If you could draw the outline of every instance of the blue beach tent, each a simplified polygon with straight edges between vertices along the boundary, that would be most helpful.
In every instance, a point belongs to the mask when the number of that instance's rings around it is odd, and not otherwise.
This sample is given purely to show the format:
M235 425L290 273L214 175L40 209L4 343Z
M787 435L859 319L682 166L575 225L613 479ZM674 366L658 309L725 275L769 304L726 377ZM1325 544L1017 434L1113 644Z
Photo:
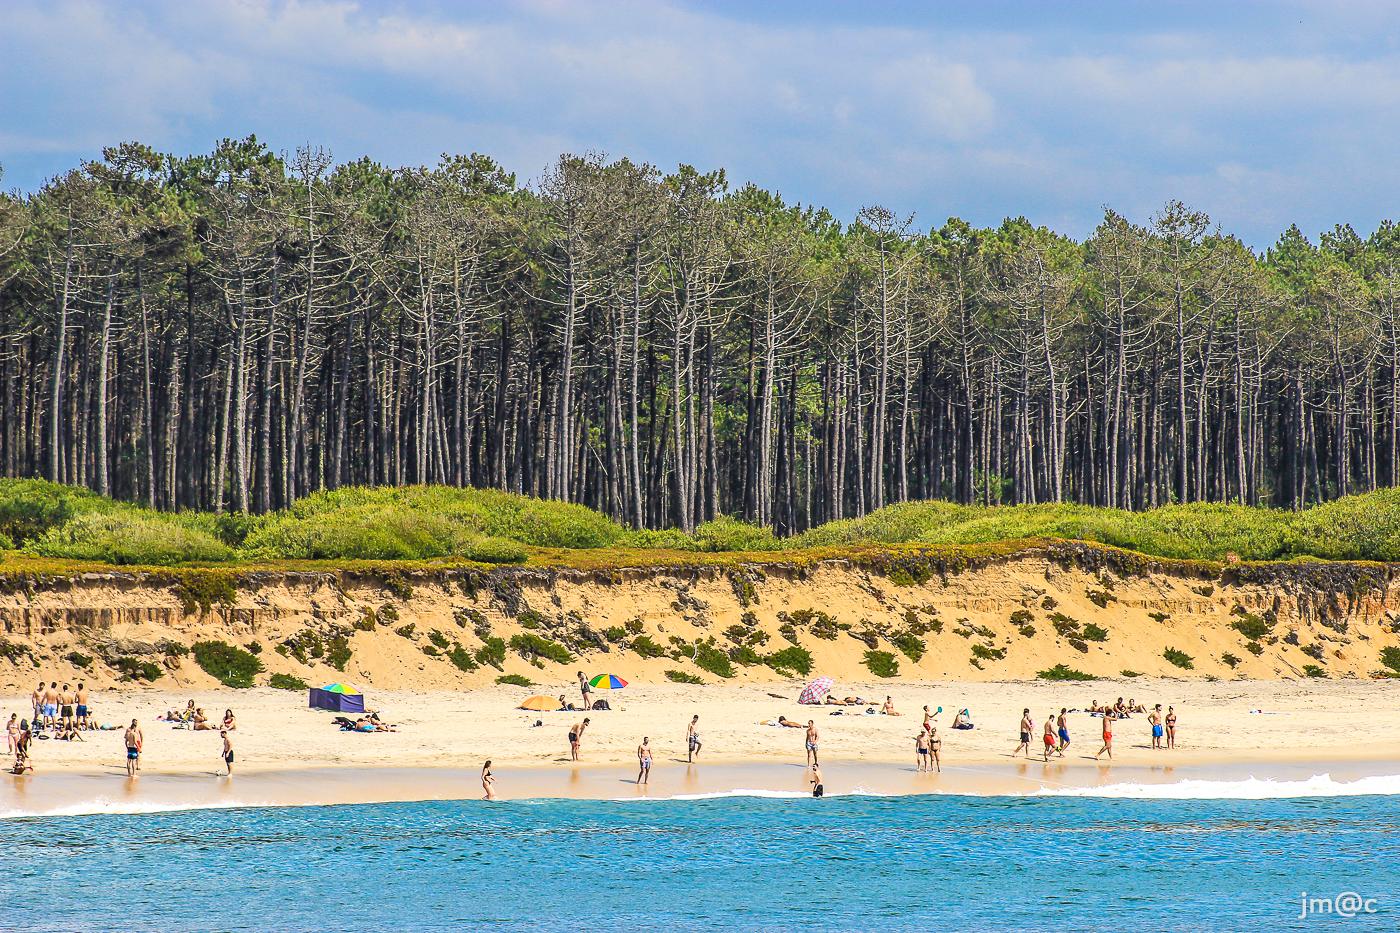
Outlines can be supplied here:
M361 713L365 710L363 694L353 687L340 683L334 683L321 688L311 688L309 692L309 707L340 712L352 712Z

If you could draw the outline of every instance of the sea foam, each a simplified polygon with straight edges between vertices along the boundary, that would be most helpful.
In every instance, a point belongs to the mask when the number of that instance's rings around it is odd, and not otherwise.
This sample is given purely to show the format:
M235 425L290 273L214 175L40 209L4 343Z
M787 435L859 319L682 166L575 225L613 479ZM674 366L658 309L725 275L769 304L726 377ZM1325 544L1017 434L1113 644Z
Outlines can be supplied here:
M1336 781L1328 774L1319 774L1303 780L1276 780L1251 777L1242 780L1226 781L1191 779L1168 783L1122 783L1088 787L1045 788L1027 795L1039 797L1078 797L1170 800L1213 799L1264 800L1271 799L1342 797L1400 794L1400 775L1379 775L1363 777L1352 781Z

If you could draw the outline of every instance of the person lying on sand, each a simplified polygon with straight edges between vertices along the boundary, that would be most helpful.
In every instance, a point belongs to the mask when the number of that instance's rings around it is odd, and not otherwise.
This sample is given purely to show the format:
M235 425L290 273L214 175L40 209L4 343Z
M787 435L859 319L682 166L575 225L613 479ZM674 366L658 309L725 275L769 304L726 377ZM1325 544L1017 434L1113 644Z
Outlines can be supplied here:
M903 714L896 711L892 702L892 698L887 696L884 704L881 709L881 713L888 716L899 716Z
M786 719L784 715L779 715L776 720L767 720L760 723L762 725L778 727L796 728L805 729L805 725L801 723Z
M968 709L964 708L956 714L952 727L953 729L962 730L970 730L974 728L974 724L970 721L970 713Z

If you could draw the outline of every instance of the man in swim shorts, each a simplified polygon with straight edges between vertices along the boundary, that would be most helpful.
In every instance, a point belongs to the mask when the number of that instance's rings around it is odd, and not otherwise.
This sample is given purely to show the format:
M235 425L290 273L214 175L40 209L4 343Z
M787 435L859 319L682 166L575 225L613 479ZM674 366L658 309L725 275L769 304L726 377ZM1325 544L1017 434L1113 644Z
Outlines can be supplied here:
M821 772L818 765L814 763L811 766L809 777L809 782L812 787L812 796L815 798L820 798L824 796L824 786Z
M1164 748L1163 740L1164 734L1164 730L1162 720L1161 707L1158 703L1149 715L1149 722L1151 727L1152 749L1157 750Z
M77 686L75 697L76 707L77 723L79 728L86 729L90 728L88 701L88 693L84 683L80 682Z
M133 719L124 734L124 741L126 749L126 763L128 776L134 778L139 765L140 750L143 743L141 732L137 720Z
M60 693L61 714L61 724L65 730L72 728L74 721L74 705L75 699L70 685L65 682Z
M579 761L579 748L582 736L584 731L591 721L586 716L582 721L574 726L568 734L568 738L570 745L571 757L573 761Z
M805 734L805 744L808 763L815 768L818 763L818 748L819 734L813 720L809 720Z
M1103 732L1102 730L1103 741L1103 745L1095 757L1097 760L1102 754L1107 753L1110 759L1112 759L1112 737L1113 739L1112 726L1113 722L1117 717L1115 712L1111 709L1106 709L1103 714L1102 718Z
M637 780L637 785L645 785L649 783L649 774L652 762L652 752L649 746L649 737L644 737L637 750L637 755L639 763L639 772Z
M1053 712L1047 719L1044 725L1043 736L1043 748L1044 760L1048 762L1051 752L1055 750L1056 741L1055 724L1055 718Z
M695 714L688 726L686 739L688 752L688 762L693 762L694 758L699 754L702 746L698 729L698 714Z
M1057 732L1059 740L1058 753L1063 758L1065 749L1070 745L1070 738L1067 723L1067 708L1062 708L1057 719Z
M230 739L226 730L221 730L221 737L223 741L222 757L226 767L227 776L231 777L234 758L234 750Z
M51 728L56 725L59 693L57 682L53 681L44 693L44 705L43 710L45 727Z
M1023 710L1023 715L1020 722L1019 735L1019 745L1013 750L1012 757L1023 750L1027 758L1029 757L1029 751L1033 722L1028 708Z

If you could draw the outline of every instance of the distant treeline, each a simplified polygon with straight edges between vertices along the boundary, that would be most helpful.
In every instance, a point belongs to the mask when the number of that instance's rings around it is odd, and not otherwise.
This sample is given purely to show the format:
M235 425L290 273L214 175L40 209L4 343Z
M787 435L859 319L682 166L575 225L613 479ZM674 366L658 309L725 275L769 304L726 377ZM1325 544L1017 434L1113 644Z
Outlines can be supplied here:
M1175 502L1235 501L1292 507L1398 484L1400 465L1400 236L1389 222L1365 239L1341 226L1312 243L1292 227L1262 256L1175 201L1141 227L1110 211L1083 244L1017 218L987 230L953 219L929 231L887 207L867 206L849 224L751 185L730 191L723 172L661 171L627 161L566 154L530 187L483 155L445 157L435 168L391 169L366 159L338 165L317 148L281 158L250 137L186 159L127 143L25 195L0 196L0 473L66 482L162 509L269 512L313 491L352 485L431 483L491 488L586 504L627 525L690 529L725 513L789 533L905 500L942 498L965 504L1072 502L1139 509Z

